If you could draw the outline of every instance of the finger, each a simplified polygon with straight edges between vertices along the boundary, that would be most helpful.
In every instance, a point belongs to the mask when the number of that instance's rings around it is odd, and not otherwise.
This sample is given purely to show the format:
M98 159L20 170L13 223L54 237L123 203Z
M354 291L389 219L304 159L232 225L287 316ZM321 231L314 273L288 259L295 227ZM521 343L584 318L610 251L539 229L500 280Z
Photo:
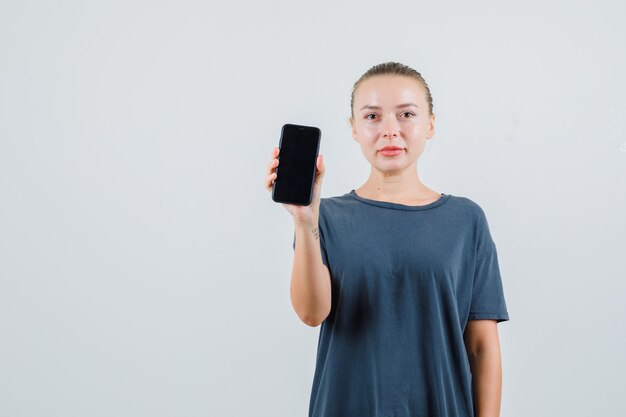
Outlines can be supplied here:
M278 159L274 159L268 164L267 168L267 172L272 172L274 168L278 165L279 160Z
M277 157L278 153L278 147L274 147L272 151L271 158L271 160L269 164L268 165L268 170L269 170L271 166L274 162L274 161Z
M270 190L272 186L277 175L276 173L273 173L267 177L265 185L266 187L266 189Z

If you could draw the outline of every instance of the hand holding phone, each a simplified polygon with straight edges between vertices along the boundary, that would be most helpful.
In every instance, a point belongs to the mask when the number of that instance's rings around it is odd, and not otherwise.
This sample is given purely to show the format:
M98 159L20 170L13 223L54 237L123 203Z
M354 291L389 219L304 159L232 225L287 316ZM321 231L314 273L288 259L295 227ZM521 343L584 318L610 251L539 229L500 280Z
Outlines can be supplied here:
M325 169L323 155L319 154L320 131L318 128L288 124L283 127L281 136L280 147L273 149L272 158L268 166L265 186L267 190L272 192L273 201L281 202L288 212L294 216L294 220L313 224L317 222L319 215L319 207L321 195L321 188Z
M279 147L281 164L277 169L277 177L274 184L272 195L272 199L276 202L305 206L311 204L314 179L316 172L316 162L320 144L321 132L319 128L292 124L285 124L282 128Z

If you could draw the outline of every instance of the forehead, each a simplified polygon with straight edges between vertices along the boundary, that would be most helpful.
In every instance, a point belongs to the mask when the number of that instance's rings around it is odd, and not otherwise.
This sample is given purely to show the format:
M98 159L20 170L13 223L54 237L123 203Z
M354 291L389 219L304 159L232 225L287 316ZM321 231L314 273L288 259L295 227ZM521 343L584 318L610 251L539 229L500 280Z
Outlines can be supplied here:
M392 75L378 75L368 78L360 83L355 93L355 108L358 103L358 108L367 104L375 104L384 106L386 104L392 105L401 102L418 102L417 105L426 103L426 93L424 87L417 79L408 76Z

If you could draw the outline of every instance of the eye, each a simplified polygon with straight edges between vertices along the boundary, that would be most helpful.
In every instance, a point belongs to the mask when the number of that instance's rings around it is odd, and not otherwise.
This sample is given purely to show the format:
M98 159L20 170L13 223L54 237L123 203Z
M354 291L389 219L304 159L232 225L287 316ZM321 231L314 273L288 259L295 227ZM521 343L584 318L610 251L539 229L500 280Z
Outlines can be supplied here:
M370 116L376 116L375 114L371 113L369 115L368 113L365 117L365 119L372 120L374 119L370 118Z
M415 116L415 114L411 112L405 112L402 114L406 116L407 114L408 116L404 118L410 118Z

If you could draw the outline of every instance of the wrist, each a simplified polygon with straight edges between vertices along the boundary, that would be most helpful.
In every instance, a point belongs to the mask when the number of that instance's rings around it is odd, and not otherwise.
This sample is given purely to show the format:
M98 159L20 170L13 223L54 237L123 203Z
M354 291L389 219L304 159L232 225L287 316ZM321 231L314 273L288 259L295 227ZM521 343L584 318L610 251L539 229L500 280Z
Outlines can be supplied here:
M316 215L311 218L307 219L299 218L295 218L294 216L294 228L297 229L304 229L308 230L310 229L317 228L319 223L319 216Z

